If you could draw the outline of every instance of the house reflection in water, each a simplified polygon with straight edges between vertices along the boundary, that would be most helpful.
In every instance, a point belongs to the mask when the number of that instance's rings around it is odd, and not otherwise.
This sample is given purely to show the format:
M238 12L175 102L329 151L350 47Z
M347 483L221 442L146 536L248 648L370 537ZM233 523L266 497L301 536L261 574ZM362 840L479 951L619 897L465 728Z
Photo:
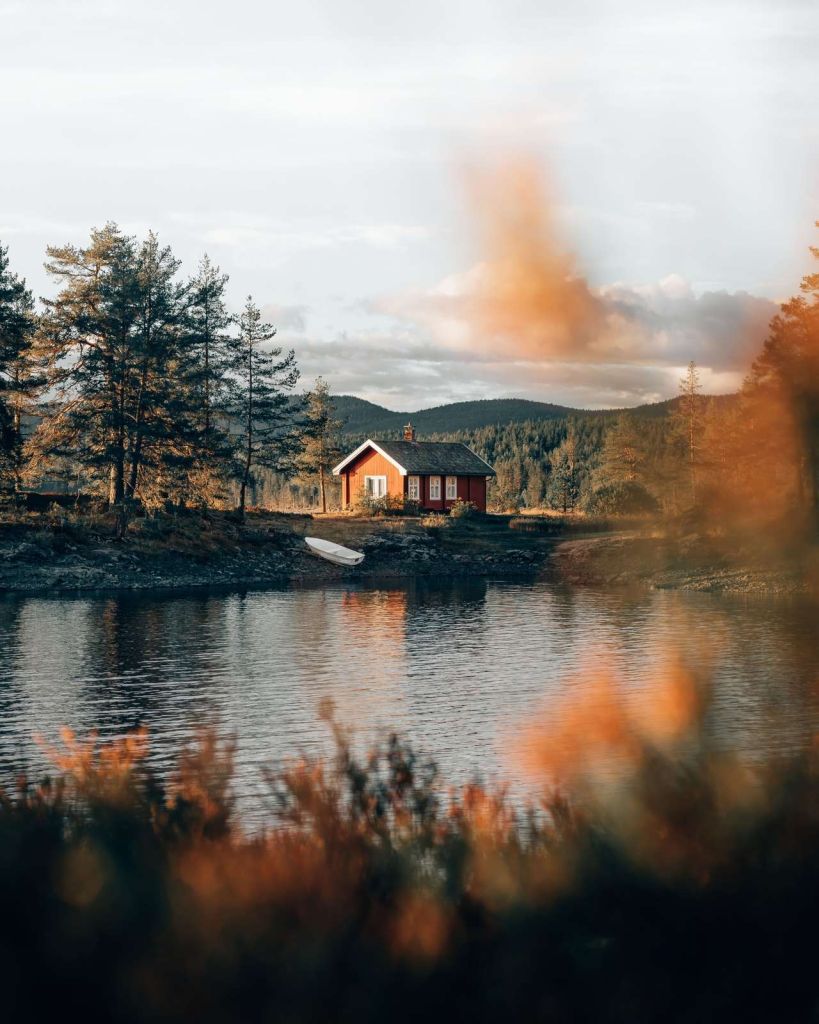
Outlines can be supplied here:
M481 627L478 618L486 600L487 586L484 579L437 582L414 581L405 586L346 590L341 595L336 636L339 671L328 695L334 698L339 720L370 732L389 729L402 725L412 730L412 722L405 716L412 715L416 678L424 676L435 677L437 663L447 677L458 657L458 648L465 642L468 647L473 630Z

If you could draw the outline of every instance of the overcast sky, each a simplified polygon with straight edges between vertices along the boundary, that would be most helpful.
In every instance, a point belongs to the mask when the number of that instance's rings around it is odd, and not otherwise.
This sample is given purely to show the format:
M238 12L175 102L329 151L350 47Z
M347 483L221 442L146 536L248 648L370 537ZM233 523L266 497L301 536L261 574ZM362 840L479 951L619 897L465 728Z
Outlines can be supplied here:
M53 292L42 266L46 243L82 242L91 227L110 219L136 234L154 228L192 270L205 250L229 275L232 307L251 292L296 350L307 382L322 373L337 393L353 393L404 411L458 399L515 395L581 406L629 405L674 394L681 366L695 357L710 391L729 390L740 380L776 301L793 293L807 268L819 216L818 5L814 0L690 0L687 4L620 0L412 0L298 0L218 0L0 0L0 240L39 295ZM602 319L608 342L558 351L501 344L462 323L464 293L480 288L485 260L464 194L463 166L524 151L543 168L554 203L554 224Z

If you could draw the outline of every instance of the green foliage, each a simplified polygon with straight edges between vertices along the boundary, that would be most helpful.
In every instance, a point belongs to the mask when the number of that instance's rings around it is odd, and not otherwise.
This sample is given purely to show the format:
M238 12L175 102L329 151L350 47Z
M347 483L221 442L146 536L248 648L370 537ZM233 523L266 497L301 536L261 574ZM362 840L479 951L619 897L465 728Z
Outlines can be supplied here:
M110 502L120 505L138 495L141 476L167 467L175 472L190 464L189 393L179 380L184 364L184 330L185 286L174 280L179 264L168 247L161 248L153 233L142 243L122 234L115 224L93 231L88 247L49 247L48 272L63 285L56 299L48 300L40 331L49 354L50 384L54 394L53 414L43 422L36 439L40 458L67 457L107 483Z
M477 507L474 502L458 499L452 503L449 509L449 515L452 520L466 520L474 517L477 513Z
M261 312L249 296L238 322L238 334L230 339L230 415L238 427L234 438L236 449L235 476L239 484L238 514L244 515L248 487L254 483L254 469L263 467L277 471L292 467L300 445L293 418L293 408L289 395L299 379L293 349L284 354L281 347L264 347L275 337L276 328L262 321Z
M235 321L226 308L225 291L229 278L213 265L206 254L200 262L196 275L189 283L184 341L185 357L182 373L182 383L190 397L190 427L193 438L193 467L190 476L191 484L202 502L211 503L224 497L224 483L230 472L232 452L231 440L223 425L229 418L231 345L229 332Z
M570 433L549 456L550 470L548 481L548 499L551 507L565 513L574 509L579 493L577 458L577 445L574 435Z
M421 508L420 504L416 499L412 499L399 495L387 495L376 498L362 492L355 497L353 504L353 510L355 514L363 516L420 516Z
M35 352L34 337L36 326L33 295L22 278L11 271L7 248L0 245L0 492L7 489L20 490L25 464L23 426L23 417L32 410L34 400L43 388L42 361Z
M684 396L666 401L638 407L632 410L572 411L553 406L539 418L527 402L497 405L494 400L440 407L434 410L436 432L421 431L424 440L461 440L492 465L498 476L489 482L488 507L494 511L516 510L524 507L590 511L593 492L623 480L637 480L656 501L656 507L671 515L690 502L688 451L679 427ZM344 396L334 399L339 410L353 404L357 414L346 419L347 448L361 442L365 437L394 436L407 413L391 413L377 406ZM703 431L708 420L722 422L736 416L740 404L737 396L703 397L700 410ZM706 438L699 458L705 475L709 470ZM413 422L423 423L418 413L412 413ZM458 430L455 423L467 424ZM454 413L447 419L447 409Z
M636 481L621 481L604 485L592 491L587 502L587 509L591 514L606 515L652 514L658 511L658 502L646 488Z
M316 477L319 484L320 507L322 512L327 511L326 491L328 478L334 465L341 459L342 453L339 437L341 422L333 418L333 403L330 397L329 385L320 377L316 381L313 390L306 395L306 413L301 442L301 451L296 458L296 465L303 474Z
M237 481L240 511L257 472L291 470L298 447L296 431L299 409L290 394L298 378L294 355L268 346L275 333L250 300L237 321L227 312L224 296L227 277L205 257L192 281L179 280L180 263L152 232L141 242L111 223L93 231L85 248L72 245L49 247L47 270L59 285L57 296L47 300L38 324L25 286L7 273L5 249L0 260L0 439L4 451L21 443L23 413L38 424L29 444L27 469L42 480L70 479L70 485L104 495L119 511L117 530L123 533L129 513L139 508L223 503L230 479ZM11 306L25 312L26 331L11 330ZM26 408L21 397L47 391L49 402ZM18 399L11 415L5 396L13 386ZM37 325L36 345L18 340ZM12 336L18 337L16 357L12 351Z

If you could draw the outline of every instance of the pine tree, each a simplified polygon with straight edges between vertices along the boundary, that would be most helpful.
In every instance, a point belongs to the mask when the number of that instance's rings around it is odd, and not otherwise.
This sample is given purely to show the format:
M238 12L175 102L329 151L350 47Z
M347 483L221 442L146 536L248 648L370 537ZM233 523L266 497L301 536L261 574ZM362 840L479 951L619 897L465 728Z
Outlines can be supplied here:
M15 492L20 492L25 465L23 416L34 413L34 401L44 385L42 361L38 356L35 345L36 320L33 297L24 280L10 270L7 247L0 246L0 486L9 482Z
M303 449L297 460L297 464L302 471L318 478L319 486L319 495L322 514L327 512L326 491L326 478L332 467L342 457L338 434L343 424L333 416L334 411L329 386L320 376L306 398L306 416L302 438Z
M684 376L679 383L680 398L675 414L675 422L683 439L689 484L691 506L697 505L697 481L701 443L703 410L700 392L702 387L696 365L692 360L688 365Z
M608 429L605 436L596 482L597 486L607 486L613 484L637 482L640 476L644 457L642 444L633 418L627 414L621 414Z
M196 276L190 281L188 297L185 382L193 398L193 428L195 432L196 455L191 473L194 489L208 502L220 492L222 481L228 471L231 450L228 427L228 379L231 357L229 330L234 320L226 308L225 291L229 278L205 255L199 265Z
M292 462L300 447L294 427L293 405L289 396L299 377L293 350L283 355L281 346L266 351L262 348L275 338L276 328L262 321L261 312L249 296L238 322L238 336L231 341L231 371L234 379L231 409L237 424L235 473L239 486L238 514L241 520L245 514L247 490L254 482L254 469L261 466L280 472Z
M571 433L559 446L550 453L550 460L551 468L549 490L549 500L552 507L561 510L564 514L573 509L578 496L578 482L576 472L576 441Z
M44 421L35 438L39 460L64 457L83 467L99 487L106 487L109 504L119 507L118 534L126 529L125 502L140 495L150 479L153 485L190 461L189 396L182 382L185 287L174 281L179 265L168 247L162 248L153 233L140 245L109 222L103 229L94 229L87 247L49 247L47 270L62 286L56 298L47 301L40 334L47 352L54 413Z
M132 412L133 370L140 360L139 337L136 327L139 315L138 290L135 271L136 255L134 240L123 235L115 224L109 223L102 229L93 229L87 248L73 246L49 247L46 269L62 286L56 299L46 300L41 332L49 355L49 383L54 395L54 415L45 419L36 437L39 457L70 457L107 486L108 503L122 505L126 491L128 446Z
M549 482L548 475L542 458L527 458L524 464L526 480L526 502L529 507L541 507L547 495Z
M131 370L131 401L128 449L128 471L125 494L130 499L136 498L143 468L149 473L166 472L172 477L191 462L193 396L185 386L183 348L186 287L174 280L180 265L169 247L160 247L157 236L152 231L137 251L135 264L136 301L138 313L135 326L135 350L137 358Z

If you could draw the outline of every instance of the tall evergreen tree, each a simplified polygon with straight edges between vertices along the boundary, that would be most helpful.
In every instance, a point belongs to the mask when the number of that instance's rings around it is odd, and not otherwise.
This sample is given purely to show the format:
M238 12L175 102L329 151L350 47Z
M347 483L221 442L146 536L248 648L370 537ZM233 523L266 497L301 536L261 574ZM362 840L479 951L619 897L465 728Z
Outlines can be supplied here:
M110 223L101 229L94 229L85 249L71 245L49 247L46 269L62 286L55 300L47 300L42 332L49 354L50 382L55 398L54 415L46 419L38 432L38 447L42 456L70 457L106 484L109 503L121 504L125 498L129 439L133 408L132 391L134 368L140 364L140 350L138 289L135 272L136 254L134 240L122 234L117 225Z
M255 468L262 466L279 472L291 464L300 446L293 422L293 405L289 394L297 383L299 375L293 350L283 354L282 347L264 348L276 335L276 328L262 321L261 312L249 296L238 322L238 336L231 340L233 388L231 410L238 429L236 437L236 478L239 485L238 511L240 518L244 518L248 488L253 485Z
M339 436L341 421L334 418L334 411L329 386L320 376L306 398L306 415L302 438L302 450L297 459L297 464L301 470L317 478L319 483L319 494L322 514L327 512L326 489L326 479L333 466L342 457Z
M643 445L632 416L624 413L620 415L608 429L605 436L596 483L603 486L621 483L632 483L639 479L644 458Z
M156 235L152 231L135 254L135 299L137 306L134 346L136 358L131 369L128 453L128 471L125 492L127 498L137 497L141 471L171 470L171 474L191 461L193 397L184 385L183 329L186 299L186 286L174 280L180 265L169 247L161 247Z
M545 462L542 457L536 458L529 457L524 460L523 468L526 479L525 493L526 497L526 504L530 507L542 507L547 495L549 484L549 478Z
M231 359L231 350L229 330L234 320L226 308L225 291L229 279L205 254L189 286L186 349L185 384L193 398L193 426L196 437L196 457L193 475L197 478L196 488L206 500L213 500L220 488L220 483L227 470L230 452L227 409L229 392L228 381Z
M548 496L551 506L558 509L564 513L573 510L578 496L578 482L576 470L576 455L577 445L574 437L570 434L558 447L550 453L551 470Z
M34 413L34 400L44 384L41 362L37 355L34 341L36 326L33 295L22 278L10 270L7 247L0 246L0 486L10 483L15 492L21 490L24 465L24 415Z
M697 501L697 480L700 460L701 438L703 426L703 400L700 392L702 388L698 370L694 361L690 361L685 374L679 383L679 401L674 414L674 421L683 440L691 504L695 505Z
M168 247L161 247L153 233L140 245L111 222L102 229L94 229L87 247L49 247L47 270L62 286L56 298L47 302L40 333L49 358L49 380L54 396L54 412L38 430L37 447L41 458L66 457L83 467L107 492L109 502L123 510L125 499L138 497L145 473L155 476L189 459L188 394L180 383L185 287L173 281L179 265ZM122 512L119 529L126 523Z

